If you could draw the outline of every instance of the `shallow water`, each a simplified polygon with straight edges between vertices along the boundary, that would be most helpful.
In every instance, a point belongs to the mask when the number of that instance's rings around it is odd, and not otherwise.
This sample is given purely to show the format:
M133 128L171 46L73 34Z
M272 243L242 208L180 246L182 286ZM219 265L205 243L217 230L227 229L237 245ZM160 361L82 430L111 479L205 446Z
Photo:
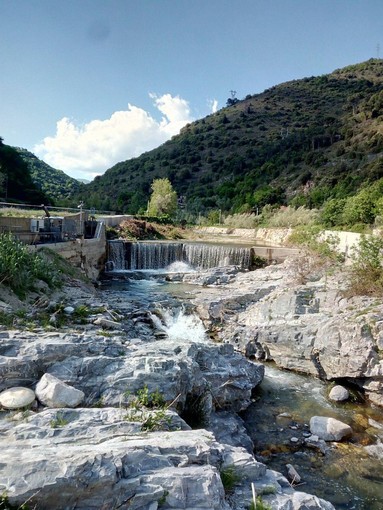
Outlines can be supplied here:
M383 426L383 412L369 407L364 404L334 404L327 399L328 386L319 380L280 370L271 365L267 365L265 378L256 394L256 400L243 415L248 430L255 444L255 456L271 468L286 474L286 464L293 464L303 480L302 490L316 495L332 502L338 510L383 510L383 464L378 460L368 456L362 445L376 443L383 431L370 426L368 422L369 418L375 420ZM329 449L325 456L303 445L304 435L308 435L310 418L315 415L333 417L349 424L354 432L352 441L345 443L328 443ZM298 443L291 442L291 438L298 438Z

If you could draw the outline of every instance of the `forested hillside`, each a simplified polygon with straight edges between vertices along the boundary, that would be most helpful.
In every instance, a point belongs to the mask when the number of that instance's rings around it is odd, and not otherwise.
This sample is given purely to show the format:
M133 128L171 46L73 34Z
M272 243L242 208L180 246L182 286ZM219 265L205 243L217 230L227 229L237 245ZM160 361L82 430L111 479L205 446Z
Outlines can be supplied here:
M15 149L3 143L2 137L0 140L0 201L13 202L22 202L36 205L40 205L41 203L50 204L50 199L33 181L28 166L23 160Z
M193 213L205 212L211 208L234 212L250 211L267 203L320 206L328 199L345 197L357 192L361 185L383 177L383 60L373 59L366 62L335 71L328 75L297 80L278 85L256 95L248 95L244 100L228 99L228 106L213 114L186 126L180 134L158 148L131 160L119 163L85 187L86 192L77 197L85 200L86 206L134 213L147 206L152 180L168 176L178 194L185 197L186 211Z
M83 183L67 175L62 171L51 167L43 161L39 159L32 153L22 148L15 147L15 149L28 166L34 183L50 197L54 200L57 205L71 205L73 196L81 191Z

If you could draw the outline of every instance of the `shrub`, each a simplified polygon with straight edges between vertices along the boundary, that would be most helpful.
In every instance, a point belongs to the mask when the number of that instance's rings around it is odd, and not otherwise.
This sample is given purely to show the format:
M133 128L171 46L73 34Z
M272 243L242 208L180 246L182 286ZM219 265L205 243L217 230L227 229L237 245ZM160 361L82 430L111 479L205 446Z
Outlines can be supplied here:
M362 235L358 247L354 250L352 266L350 270L350 277L346 293L348 296L359 295L382 296L383 290L383 266L382 262L383 250L383 239L376 236L368 236Z
M51 287L59 286L60 282L59 273L55 267L44 254L30 252L26 246L18 240L9 232L0 234L0 282L10 287L19 297L23 298L28 290L32 289L37 280L41 280L47 283Z
M321 211L320 216L321 221L325 227L331 227L341 225L343 217L343 212L346 200L344 199L331 199L325 202Z
M243 213L241 214L235 214L227 216L224 221L224 225L228 227L235 228L243 228L254 229L259 225L261 217L256 215L252 213Z
M309 226L318 223L319 218L319 214L318 210L314 209L307 209L304 207L299 207L296 209L290 206L282 207L274 212L267 220L267 226L271 227L288 228L300 226L304 225Z
M292 261L291 266L294 271L295 279L299 284L303 284L310 280L317 280L327 271L334 268L337 264L343 261L343 255L339 254L336 250L338 243L338 238L336 235L326 236L321 235L321 231L319 226L307 227L309 228L302 227L295 230L289 237L288 242L293 245L300 246L302 249L301 254Z

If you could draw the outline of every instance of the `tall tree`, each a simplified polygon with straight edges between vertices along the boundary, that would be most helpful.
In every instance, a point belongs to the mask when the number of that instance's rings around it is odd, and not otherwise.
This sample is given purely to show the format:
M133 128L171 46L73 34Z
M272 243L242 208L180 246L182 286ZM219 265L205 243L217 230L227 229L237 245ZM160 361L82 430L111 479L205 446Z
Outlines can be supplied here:
M155 179L152 183L151 187L152 193L148 206L148 215L155 216L169 215L170 216L174 215L177 209L177 194L173 188L171 183L168 178L164 178L160 179Z

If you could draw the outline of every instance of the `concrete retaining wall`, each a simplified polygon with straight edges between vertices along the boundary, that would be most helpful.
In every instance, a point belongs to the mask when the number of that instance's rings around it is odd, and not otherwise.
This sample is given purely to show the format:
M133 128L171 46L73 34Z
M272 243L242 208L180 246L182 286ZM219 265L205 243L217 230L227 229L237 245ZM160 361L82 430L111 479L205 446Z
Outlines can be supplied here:
M31 249L41 249L45 247L55 251L61 256L75 266L81 269L85 273L87 277L94 281L98 278L101 271L103 270L106 258L106 245L105 228L102 228L99 238L89 239L84 239L80 238L72 241L57 243L52 243L31 247Z

